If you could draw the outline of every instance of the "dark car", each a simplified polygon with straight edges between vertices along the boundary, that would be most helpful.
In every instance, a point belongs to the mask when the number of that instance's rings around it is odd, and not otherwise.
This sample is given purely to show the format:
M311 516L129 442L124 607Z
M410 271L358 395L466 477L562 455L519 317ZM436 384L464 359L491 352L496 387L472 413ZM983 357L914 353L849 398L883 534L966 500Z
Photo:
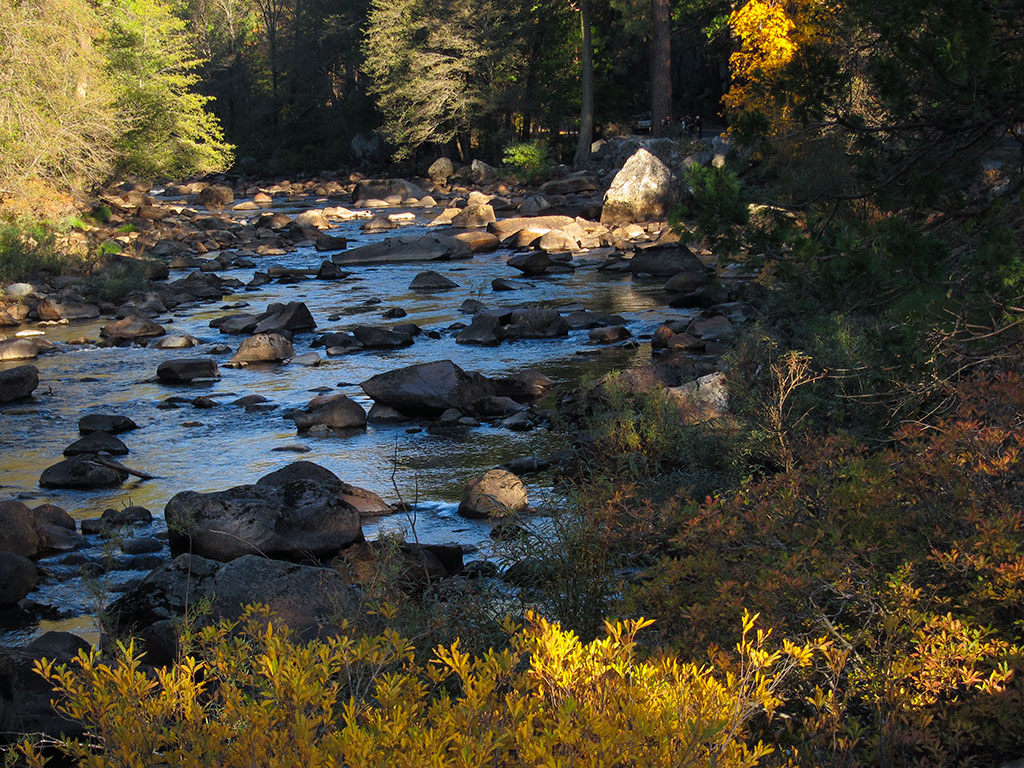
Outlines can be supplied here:
M652 125L652 115L650 111L632 116L632 125L634 133L650 133Z

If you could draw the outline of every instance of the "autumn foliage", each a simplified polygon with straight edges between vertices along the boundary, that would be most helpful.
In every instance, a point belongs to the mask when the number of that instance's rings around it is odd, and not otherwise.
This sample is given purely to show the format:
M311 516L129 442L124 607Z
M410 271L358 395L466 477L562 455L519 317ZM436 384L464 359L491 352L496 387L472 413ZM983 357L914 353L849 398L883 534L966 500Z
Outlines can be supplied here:
M748 743L748 723L756 716L770 716L782 703L777 691L788 673L811 662L814 648L785 642L771 649L768 631L755 628L755 617L745 615L733 665L686 663L667 655L643 660L637 656L635 635L651 621L607 622L605 636L588 643L533 614L524 628L509 625L510 647L473 657L456 644L437 648L428 663L416 663L411 643L393 632L357 639L344 635L303 645L255 609L238 625L223 623L200 631L190 653L170 668L146 672L133 645L123 646L113 664L83 652L71 668L39 664L39 672L56 685L60 711L86 726L86 740L61 742L57 746L80 766L293 766L410 767L684 765L753 766L772 749L761 742ZM35 744L21 747L30 766L43 766L45 756Z

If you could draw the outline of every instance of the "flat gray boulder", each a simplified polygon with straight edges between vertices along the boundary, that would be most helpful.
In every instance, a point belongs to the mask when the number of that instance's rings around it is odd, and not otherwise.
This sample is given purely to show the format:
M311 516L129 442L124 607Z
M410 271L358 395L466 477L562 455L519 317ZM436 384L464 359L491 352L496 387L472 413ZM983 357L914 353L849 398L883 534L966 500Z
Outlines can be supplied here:
M526 229L537 230L560 230L575 223L575 219L569 216L555 215L547 216L528 216L507 218L488 224L487 230L503 241L515 235L522 230Z
M214 493L180 492L164 506L172 553L190 552L216 560L227 561L249 554L261 554L266 557L296 561L328 559L354 542L363 540L359 510L340 498L329 485L307 479L299 479L277 485L242 485Z
M332 260L337 265L354 265L398 263L470 258L473 252L471 247L453 236L441 233L431 233L423 235L399 235L333 255Z
M130 452L124 442L112 434L105 432L90 432L67 446L62 453L67 456L104 453L109 455L120 456L126 455Z
M378 200L387 201L391 198L398 202L414 198L418 200L426 196L426 191L421 187L409 181L402 179L377 179L373 180L365 180L357 184L353 193L353 201L356 205L368 200Z
M105 432L111 434L118 434L137 429L138 425L129 417L118 414L107 414L97 413L95 414L88 414L80 418L78 424L79 432L84 435L94 432Z
M698 257L684 245L680 243L667 246L655 246L639 249L629 261L629 269L634 276L644 274L663 279L675 276L681 273L689 273L706 276L708 271Z
M161 325L145 317L133 313L101 328L100 335L105 338L120 339L128 339L151 338L165 335L166 331Z
M40 478L40 486L46 488L68 488L87 489L118 486L129 478L129 473L115 466L96 458L95 454L84 454L71 457L45 469Z
M470 404L481 398L494 393L492 383L479 373L465 371L448 359L405 367L374 376L360 384L363 391L375 401L392 407L403 414L436 416L451 408L466 411Z
M166 361L158 365L157 374L158 379L165 383L189 383L195 380L220 378L216 361L211 358L185 358Z

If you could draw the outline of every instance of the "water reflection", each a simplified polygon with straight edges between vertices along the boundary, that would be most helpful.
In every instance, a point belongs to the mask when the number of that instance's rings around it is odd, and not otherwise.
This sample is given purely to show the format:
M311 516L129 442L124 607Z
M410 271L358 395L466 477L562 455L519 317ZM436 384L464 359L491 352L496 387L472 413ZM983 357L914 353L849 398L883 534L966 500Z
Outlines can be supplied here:
M488 524L463 520L453 512L465 481L474 474L514 458L558 450L557 441L542 431L516 433L485 426L458 437L406 433L404 427L371 427L362 435L320 439L300 438L282 413L305 404L319 389L344 393L370 407L357 383L386 370L431 360L450 359L465 369L499 377L534 367L564 385L649 358L648 346L605 350L594 356L577 354L587 341L586 331L573 332L568 339L518 341L491 348L458 345L449 325L470 320L457 310L466 298L476 299L491 307L583 305L591 311L622 314L634 334L650 332L665 319L685 316L685 311L666 310L657 284L636 284L627 276L599 272L586 262L572 274L528 279L529 287L514 292L491 292L492 279L520 277L504 263L508 252L496 252L462 262L349 267L353 277L337 283L313 280L292 285L270 284L257 291L242 291L214 304L176 310L170 318L160 317L169 334L191 334L202 341L200 348L181 351L68 344L74 339L97 338L104 321L44 327L48 339L61 343L62 352L37 359L41 382L34 401L0 406L0 483L4 497L59 504L78 519L98 516L106 508L137 503L160 515L169 497L182 490L212 491L254 481L268 472L300 458L320 463L348 482L375 490L390 501L415 499L421 505L416 533L425 541L485 542ZM210 321L238 310L226 306L243 302L256 313L272 302L305 301L318 324L318 332L349 330L360 323L387 327L410 322L441 333L439 340L420 335L412 347L384 352L365 352L325 359L320 366L254 366L240 370L222 368L220 381L185 387L170 387L155 380L155 370L162 360L208 354L212 343L237 347L241 337L225 336L209 326ZM62 449L77 438L77 420L88 411L128 414L141 428L121 436L131 452L122 462L157 477L146 482L133 480L116 489L77 491L39 489L41 470L61 459ZM261 271L273 265L314 269L325 257L309 246L288 254L258 259ZM429 267L453 279L460 287L440 293L416 293L407 289L414 276ZM219 404L209 409L160 407L168 396L208 396ZM273 409L251 412L230 404L235 398L256 394L267 397ZM364 235L353 221L329 232L347 237L356 245L382 237ZM367 524L367 535L400 528L409 522L400 516ZM294 340L297 353L309 351L316 334L302 334ZM408 314L399 320L382 320L381 313L399 306ZM254 270L230 270L221 274L248 282ZM297 445L310 449L302 454L272 450ZM60 599L76 605L80 600L69 595ZM421 223L402 232L425 231ZM530 493L540 495L541 487L534 482ZM361 307L370 297L382 303ZM225 364L229 353L214 357Z

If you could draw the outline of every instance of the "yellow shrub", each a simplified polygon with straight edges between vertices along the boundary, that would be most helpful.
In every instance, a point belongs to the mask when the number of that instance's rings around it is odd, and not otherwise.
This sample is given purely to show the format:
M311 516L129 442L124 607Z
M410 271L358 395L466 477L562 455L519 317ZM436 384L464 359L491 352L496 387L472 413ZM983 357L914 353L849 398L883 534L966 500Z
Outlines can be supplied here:
M188 655L170 668L147 675L133 645L121 646L118 660L109 666L92 654L81 654L71 669L40 662L37 670L56 687L59 711L87 726L86 740L60 742L59 749L83 767L298 766L398 767L557 766L753 766L772 749L763 743L747 744L749 718L776 710L778 685L790 669L810 663L812 647L784 643L781 650L767 649L768 632L753 629L756 617L746 616L736 657L713 666L683 663L673 657L637 658L634 635L651 621L606 623L606 636L589 643L532 614L525 628L509 626L511 647L472 658L454 645L437 648L429 664L416 664L411 644L393 632L358 640L345 636L302 645L258 611L250 611L240 626L224 623L201 631ZM46 762L34 745L21 746L30 767Z

